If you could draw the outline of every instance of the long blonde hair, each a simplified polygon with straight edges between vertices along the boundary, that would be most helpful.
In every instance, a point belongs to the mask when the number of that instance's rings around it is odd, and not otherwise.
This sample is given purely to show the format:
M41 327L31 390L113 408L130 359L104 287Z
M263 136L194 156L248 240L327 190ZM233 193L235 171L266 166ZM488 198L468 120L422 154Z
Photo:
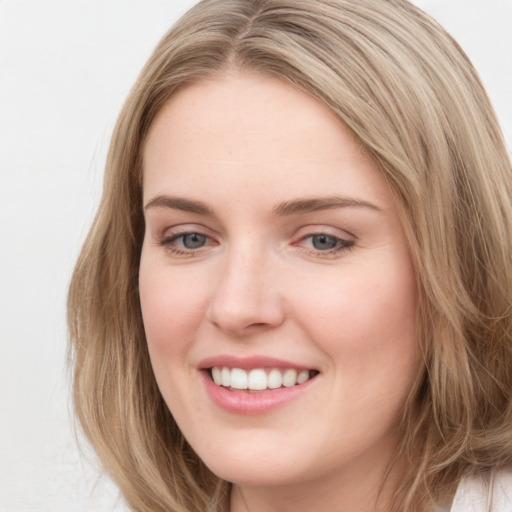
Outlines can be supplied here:
M112 137L101 204L73 274L68 303L71 354L74 365L74 400L76 413L85 434L134 511L149 512L223 510L227 505L228 485L213 475L186 443L158 391L149 360L138 298L138 268L144 225L141 203L142 148L153 118L172 94L182 85L235 68L261 72L289 82L330 107L378 165L395 196L418 275L421 310L421 341L425 363L403 412L401 441L396 456L409 462L393 506L398 512L427 511L465 475L512 463L512 168L495 115L474 69L454 40L433 20L405 0L204 0L188 12L159 43L127 99Z

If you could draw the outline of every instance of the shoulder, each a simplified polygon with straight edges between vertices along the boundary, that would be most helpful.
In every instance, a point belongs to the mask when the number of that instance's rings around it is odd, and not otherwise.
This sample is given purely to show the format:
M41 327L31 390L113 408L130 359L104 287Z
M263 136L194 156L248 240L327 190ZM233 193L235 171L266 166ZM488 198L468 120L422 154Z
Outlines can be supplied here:
M465 478L459 484L450 512L512 512L512 468L502 470Z

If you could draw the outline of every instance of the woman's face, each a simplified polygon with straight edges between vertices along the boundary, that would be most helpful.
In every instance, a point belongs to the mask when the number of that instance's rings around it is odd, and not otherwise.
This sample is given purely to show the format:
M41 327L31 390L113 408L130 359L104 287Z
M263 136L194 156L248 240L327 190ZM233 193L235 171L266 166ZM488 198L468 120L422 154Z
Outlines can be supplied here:
M187 440L210 469L225 480L252 487L301 484L327 478L342 479L381 474L397 441L395 431L402 408L420 367L416 317L417 295L415 276L407 244L391 194L378 169L329 109L289 84L256 74L232 74L186 86L170 99L154 121L145 147L143 194L146 228L140 265L140 299L148 345L155 376L164 399Z

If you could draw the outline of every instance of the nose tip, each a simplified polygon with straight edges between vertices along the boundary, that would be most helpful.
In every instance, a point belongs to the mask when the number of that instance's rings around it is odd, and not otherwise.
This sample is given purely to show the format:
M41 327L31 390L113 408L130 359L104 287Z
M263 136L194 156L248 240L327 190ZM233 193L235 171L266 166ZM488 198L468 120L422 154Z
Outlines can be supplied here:
M259 304L254 304L250 307L240 303L232 304L225 302L221 305L217 301L215 307L210 308L208 318L213 324L224 331L236 334L248 334L254 331L277 326L282 322L277 308L273 311L269 303Z
M241 263L231 263L220 275L207 311L207 319L218 328L235 335L246 335L253 332L278 327L284 320L284 306L282 298L278 292L276 280L272 278L268 266L256 261L251 263L247 260Z

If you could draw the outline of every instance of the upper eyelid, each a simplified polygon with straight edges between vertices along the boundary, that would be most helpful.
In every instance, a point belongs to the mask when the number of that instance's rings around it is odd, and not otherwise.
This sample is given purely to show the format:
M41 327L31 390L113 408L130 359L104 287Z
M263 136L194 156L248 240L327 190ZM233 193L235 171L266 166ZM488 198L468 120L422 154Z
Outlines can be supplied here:
M211 246L209 245L215 244L215 239L209 235L205 233L198 231L185 231L183 232L173 233L167 236L163 236L159 241L159 245L165 245L175 241L187 235L193 234L197 234L206 237L207 241L204 246L196 249L192 249L184 248L184 250L188 250L190 251L195 250L199 250L206 246Z
M194 233L200 234L208 237L213 238L212 230L198 224L178 224L173 226L168 226L158 231L159 238L170 238L173 236L177 236ZM170 232L168 236L166 236L166 232Z
M297 230L296 238L299 240L309 236L322 235L326 235L343 240L357 241L358 237L350 231L332 226L322 225L313 225L309 226L305 226Z
M202 236L203 236L208 239L212 239L213 238L204 233L197 231L191 231L189 232L173 233L168 236L163 236L163 241L171 240L175 240L188 235L196 234Z
M314 233L316 234L312 234L306 235L304 236L299 239L299 242L312 238L316 236L326 236L330 238L332 238L336 240L344 247L352 246L355 245L355 241L351 239L345 238L339 236L333 235L326 233ZM329 251L325 251L317 250L320 252L327 252ZM293 244L297 246L297 243Z
M189 229L177 230L173 230L174 228L167 228L162 231L162 237L165 238L169 238L183 236L189 234L199 234L210 237L211 236L204 232L206 230L196 229ZM170 231L168 230L172 230L168 235L167 237L166 234Z

